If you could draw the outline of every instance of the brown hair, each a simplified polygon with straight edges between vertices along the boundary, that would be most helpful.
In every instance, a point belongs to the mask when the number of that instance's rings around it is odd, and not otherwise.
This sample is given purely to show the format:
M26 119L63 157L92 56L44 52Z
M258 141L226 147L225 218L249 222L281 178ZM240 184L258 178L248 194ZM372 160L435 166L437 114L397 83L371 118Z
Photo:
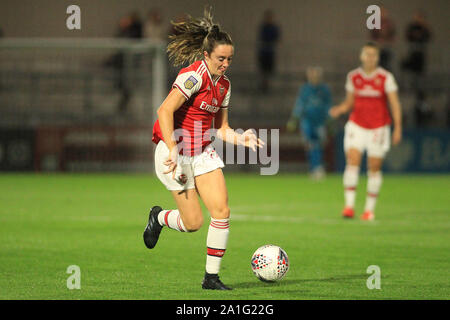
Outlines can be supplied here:
M374 48L379 51L380 51L379 45L377 43L370 41L366 43L365 43L362 48L362 49L366 47L369 47Z
M205 50L210 55L217 45L224 44L233 45L230 35L223 31L221 29L219 25L214 23L212 19L212 8L205 7L204 16L200 18L194 18L188 15L186 21L182 21L177 23L171 22L174 27L175 34L169 36L170 42L167 48L168 55L174 66L182 65L187 62L192 63L200 58Z

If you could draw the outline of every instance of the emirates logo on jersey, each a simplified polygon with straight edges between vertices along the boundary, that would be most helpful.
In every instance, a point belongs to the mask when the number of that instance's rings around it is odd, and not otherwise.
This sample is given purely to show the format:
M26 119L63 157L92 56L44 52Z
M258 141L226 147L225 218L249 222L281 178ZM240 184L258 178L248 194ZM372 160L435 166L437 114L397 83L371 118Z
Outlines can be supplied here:
M217 113L220 108L220 107L215 106L211 105L209 105L204 101L203 100L200 106L200 109L210 112L215 113ZM217 99L216 102L217 104Z

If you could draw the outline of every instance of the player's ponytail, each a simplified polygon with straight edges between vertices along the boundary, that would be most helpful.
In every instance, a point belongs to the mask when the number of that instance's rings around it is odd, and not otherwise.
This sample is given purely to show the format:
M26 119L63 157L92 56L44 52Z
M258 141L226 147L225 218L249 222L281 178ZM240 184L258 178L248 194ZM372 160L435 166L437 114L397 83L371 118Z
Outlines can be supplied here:
M233 45L231 38L226 32L221 31L220 26L213 22L211 8L205 7L203 18L195 18L188 16L186 21L178 22L179 23L172 22L176 34L169 36L170 42L167 48L168 55L174 66L184 65L187 62L192 63L202 57L205 50L209 54L211 54L215 47L220 44L226 44Z

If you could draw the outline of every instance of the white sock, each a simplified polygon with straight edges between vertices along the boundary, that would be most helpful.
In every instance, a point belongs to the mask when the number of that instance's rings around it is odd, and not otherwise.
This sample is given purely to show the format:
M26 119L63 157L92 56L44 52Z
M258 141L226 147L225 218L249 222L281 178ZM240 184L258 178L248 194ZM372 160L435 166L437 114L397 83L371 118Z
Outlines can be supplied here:
M211 220L208 231L207 240L207 251L206 268L206 272L210 274L218 274L220 267L221 261L226 249L228 240L229 230L229 219L217 219L211 218Z
M367 190L367 194L365 207L365 211L369 211L373 213L374 213L376 203L380 188L381 188L382 182L382 175L381 171L378 171L373 173L369 172L368 175Z
M163 226L167 226L172 229L183 232L187 232L187 230L184 225L179 212L178 210L162 210L158 215L158 222Z
M360 170L359 166L347 165L346 165L343 177L344 192L345 202L345 207L347 207L354 208L356 196L356 188L358 183L359 175L359 170Z

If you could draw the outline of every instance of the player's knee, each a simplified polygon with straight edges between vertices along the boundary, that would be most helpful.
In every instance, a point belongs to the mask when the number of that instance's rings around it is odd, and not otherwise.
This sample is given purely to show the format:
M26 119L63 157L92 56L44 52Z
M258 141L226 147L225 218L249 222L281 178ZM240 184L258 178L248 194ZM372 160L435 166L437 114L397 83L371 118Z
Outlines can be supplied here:
M361 154L358 150L354 149L351 149L346 152L346 161L348 165L356 166L360 166L361 158Z
M360 159L356 156L348 156L347 159L347 164L353 166L360 166Z
M368 165L368 171L373 174L378 172L381 171L382 167L382 161L377 159L375 160L369 160Z
M230 216L230 209L228 206L224 206L224 207L219 208L211 212L211 216L216 219L228 219Z

